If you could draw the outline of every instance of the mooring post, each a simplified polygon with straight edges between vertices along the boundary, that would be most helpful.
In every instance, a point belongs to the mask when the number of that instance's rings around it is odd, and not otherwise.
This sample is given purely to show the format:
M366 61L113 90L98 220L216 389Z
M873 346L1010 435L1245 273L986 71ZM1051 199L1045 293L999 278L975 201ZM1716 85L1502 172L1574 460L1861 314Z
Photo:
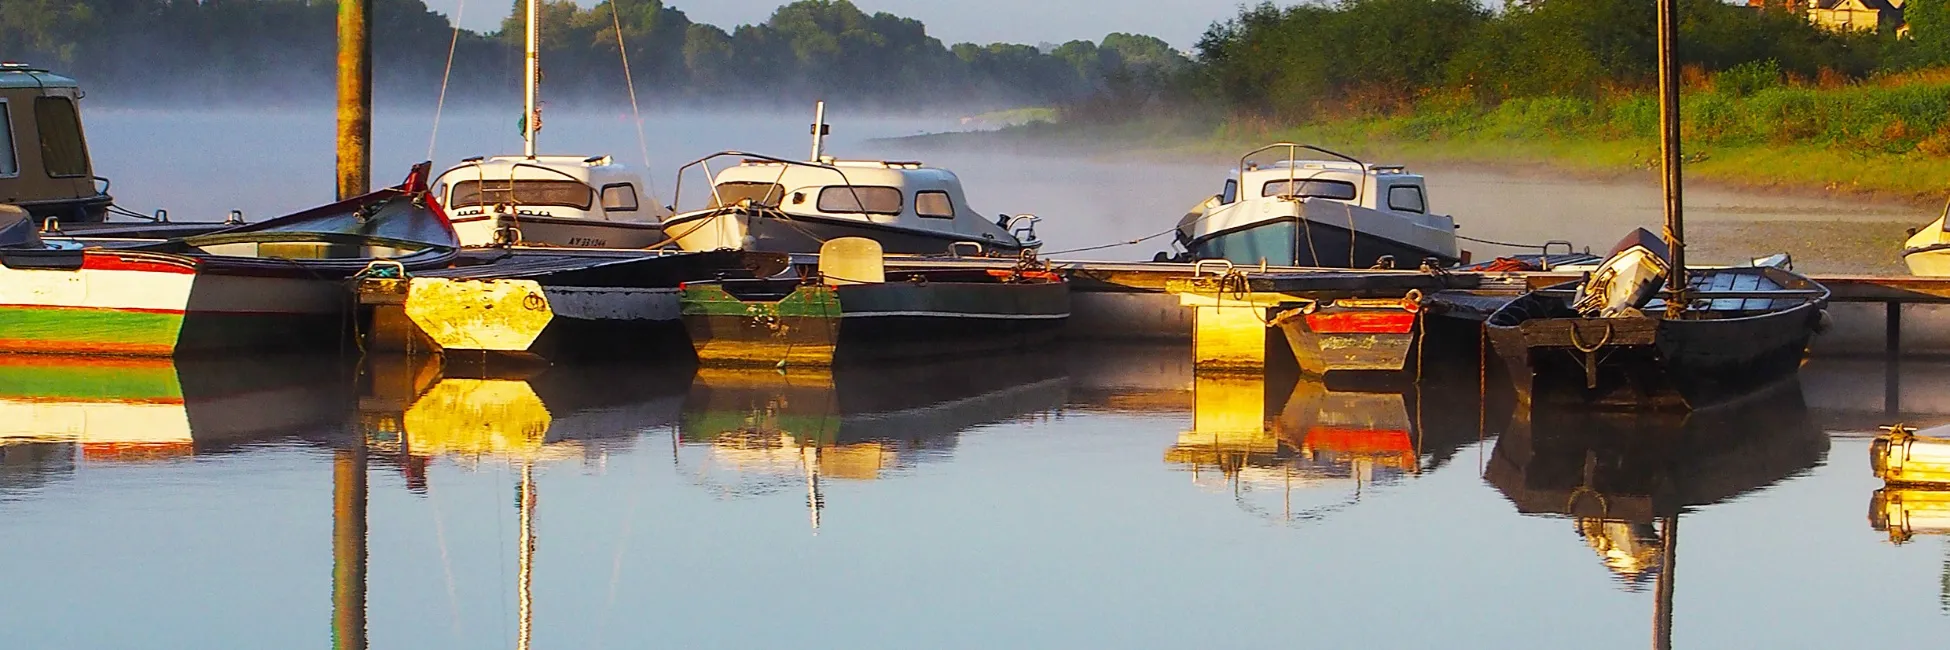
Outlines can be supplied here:
M367 542L367 454L362 431L350 449L336 451L333 461L333 638L333 650L363 650L367 647L366 578L368 553Z
M1886 354L1892 360L1900 355L1901 339L1901 303L1892 301L1885 303L1886 315L1886 334L1885 338Z
M371 73L371 48L369 28L373 0L339 0L337 68L337 141L336 184L337 198L342 200L370 192Z

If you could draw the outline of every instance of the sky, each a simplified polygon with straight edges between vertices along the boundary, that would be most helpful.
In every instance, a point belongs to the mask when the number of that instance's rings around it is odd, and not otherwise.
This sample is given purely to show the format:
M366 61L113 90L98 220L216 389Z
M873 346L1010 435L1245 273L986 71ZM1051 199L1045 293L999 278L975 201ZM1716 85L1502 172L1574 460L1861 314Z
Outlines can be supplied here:
M1235 15L1242 4L1257 4L1258 0L853 0L854 4L869 13L884 11L923 21L931 35L947 43L972 42L1058 43L1080 39L1097 41L1110 32L1130 32L1158 36L1179 49L1190 49L1211 22ZM791 0L665 0L666 4L682 10L694 21L726 27L765 21L777 7ZM511 9L510 0L425 0L429 7L452 18L460 8L462 26L478 30L494 30ZM597 0L575 0L585 6L596 4Z

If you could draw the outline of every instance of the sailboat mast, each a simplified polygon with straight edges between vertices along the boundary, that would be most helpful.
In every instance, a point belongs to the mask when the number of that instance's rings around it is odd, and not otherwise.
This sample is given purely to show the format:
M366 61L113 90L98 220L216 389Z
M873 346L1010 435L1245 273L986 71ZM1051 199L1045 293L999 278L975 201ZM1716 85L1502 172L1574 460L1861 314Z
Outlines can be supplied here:
M1674 592L1676 585L1676 546L1678 542L1677 515L1660 519L1663 536L1660 570L1656 586L1653 644L1654 650L1670 650L1672 646Z
M525 157L532 159L536 157L536 145L535 138L539 123L537 92L539 78L538 55L538 28L539 6L542 0L528 0L526 4L526 23L524 81L524 112L522 121Z
M1657 13L1659 106L1661 126L1660 143L1662 158L1662 186L1664 198L1665 240L1671 256L1672 269L1668 275L1668 314L1675 317L1684 310L1687 302L1684 296L1688 283L1684 252L1680 117L1678 77L1675 63L1677 8L1676 0L1657 0Z

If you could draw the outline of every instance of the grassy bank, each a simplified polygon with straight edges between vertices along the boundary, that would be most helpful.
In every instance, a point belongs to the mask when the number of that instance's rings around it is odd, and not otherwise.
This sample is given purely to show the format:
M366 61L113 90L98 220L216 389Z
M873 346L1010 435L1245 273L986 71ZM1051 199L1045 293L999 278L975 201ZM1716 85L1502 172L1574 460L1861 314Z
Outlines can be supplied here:
M1419 163L1542 165L1591 174L1625 173L1656 168L1658 159L1656 99L1647 93L1622 93L1602 99L1558 97L1516 98L1491 107L1456 98L1428 98L1394 114L1330 118L1292 127L1245 120L1202 122L1157 118L1114 124L1069 121L1021 126L990 133L929 136L916 143L939 146L1014 143L1027 146L1066 146L1222 157L1268 141L1287 140L1318 144L1368 158ZM1710 87L1692 87L1683 94L1684 147L1689 178L1741 186L1865 194L1903 200L1937 201L1950 186L1950 77L1900 78L1826 88L1741 82L1723 75Z

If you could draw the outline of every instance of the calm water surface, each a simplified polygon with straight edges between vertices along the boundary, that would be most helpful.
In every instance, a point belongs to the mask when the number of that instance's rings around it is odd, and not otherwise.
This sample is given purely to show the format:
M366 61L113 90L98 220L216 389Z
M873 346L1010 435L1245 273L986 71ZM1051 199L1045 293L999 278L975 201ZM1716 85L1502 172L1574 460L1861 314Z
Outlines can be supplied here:
M0 647L322 647L363 614L372 647L515 647L527 614L533 647L1199 647L1222 643L1432 647L1647 647L1653 640L1659 578L1669 571L1677 647L1852 647L1868 642L1928 644L1946 634L1946 540L1923 531L1899 546L1865 518L1878 485L1866 468L1867 429L1890 420L1944 420L1925 394L1944 366L1905 363L1892 414L1880 364L1815 361L1801 383L1737 413L1688 421L1511 415L1466 380L1395 391L1192 374L1184 348L1110 347L974 363L783 373L557 367L537 374L466 378L393 361L360 368L308 359L171 364L23 359L0 360L0 545L13 560L0 592ZM355 568L356 534L335 552L334 531L363 522L367 572L341 574L367 598L334 601L333 568ZM1671 567L1659 517L1679 517ZM534 554L522 558L524 484ZM354 503L358 475L366 479L363 517Z

